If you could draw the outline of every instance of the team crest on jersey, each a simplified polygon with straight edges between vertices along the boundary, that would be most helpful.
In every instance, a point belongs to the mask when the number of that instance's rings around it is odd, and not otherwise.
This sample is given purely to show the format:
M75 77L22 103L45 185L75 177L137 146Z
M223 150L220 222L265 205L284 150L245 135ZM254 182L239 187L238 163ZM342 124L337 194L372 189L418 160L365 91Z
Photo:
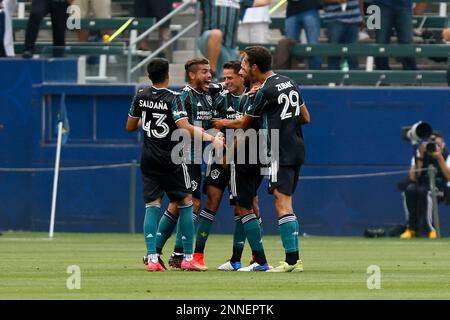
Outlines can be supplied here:
M211 105L212 104L212 100L211 96L207 95L206 98L207 102Z
M191 183L191 187L192 191L195 191L197 189L198 185L198 183L196 181L192 180Z
M211 178L215 180L219 177L220 173L219 170L215 169L211 171Z

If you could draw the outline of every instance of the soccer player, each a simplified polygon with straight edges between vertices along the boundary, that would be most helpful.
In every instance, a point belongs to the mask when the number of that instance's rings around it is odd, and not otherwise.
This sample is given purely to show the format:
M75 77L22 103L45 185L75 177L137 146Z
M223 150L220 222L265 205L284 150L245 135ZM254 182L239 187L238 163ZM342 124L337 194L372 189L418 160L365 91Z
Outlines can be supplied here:
M145 134L141 160L141 167L146 207L144 223L144 233L148 256L147 265L147 271L164 271L165 268L156 251L156 236L162 195L166 193L170 200L172 205L176 204L179 215L180 232L183 236L183 249L184 255L180 267L185 270L205 271L204 267L198 265L193 259L193 248L194 226L192 218L192 201L190 193L191 181L185 163L175 164L171 156L172 150L179 142L171 140L172 133L178 128L186 129L192 136L198 135L205 141L211 141L220 148L223 148L223 141L206 133L202 129L191 125L188 121L187 113L183 105L178 105L174 102L180 95L168 89L169 79L169 64L166 59L156 58L148 64L147 69L152 86L138 90L130 109L126 127L129 132L135 131L140 124Z
M230 183L230 188L235 204L235 229L233 239L233 254L230 260L218 267L219 270L226 271L265 271L272 267L267 263L261 238L261 229L257 199L257 191L262 181L263 177L260 172L261 166L260 162L255 159L251 160L251 155L258 155L257 137L258 123L254 121L245 133L235 134L236 139L234 144L236 154L231 164ZM241 267L241 258L246 237L252 249L252 261L248 267ZM240 126L232 126L233 123L240 124L239 120L224 119L213 122L213 126L218 129L226 127L239 130ZM249 78L246 72L241 67L239 74L250 84ZM246 112L251 105L247 105L243 111ZM242 119L242 114L235 118ZM222 121L226 125L221 125Z
M198 225L194 255L194 258L199 264L204 265L204 252L207 239L225 190L230 182L230 166L210 161L208 162L203 187L203 191L206 195L206 201L204 209L201 212L198 221ZM240 73L241 65L240 61L229 61L223 65L224 82L225 90L214 100L213 107L213 119L228 119L233 120L242 117L250 102L249 97L245 94L246 88L244 84L244 76ZM231 260L234 267L229 263L220 267L219 270L236 270L240 268L240 260L245 242L245 235L239 217L237 216L234 235L233 256ZM255 204L257 209L257 200L255 196ZM214 156L211 153L210 159ZM256 213L259 218L259 211Z
M267 129L267 139L275 139L274 130L278 130L279 142L279 159L274 159L268 154L269 159L271 160L270 167L269 192L275 196L275 207L278 218L279 230L285 252L285 261L268 272L303 272L303 264L299 254L298 235L299 225L292 206L292 195L295 191L299 176L300 168L304 161L305 153L305 147L303 139L302 124L310 123L310 116L296 83L287 77L275 74L271 68L272 58L270 53L265 47L253 46L245 49L242 56L241 63L243 69L249 76L252 82L261 82L262 86L256 91L253 102L242 118L237 120L220 120L213 125L218 128L222 127L235 128L248 128L256 118L262 129ZM274 150L266 149L273 154ZM267 146L272 145L268 141Z
M214 101L213 112L213 119L227 119L232 120L241 118L245 112L249 105L250 100L246 92L250 86L248 76L242 72L240 61L229 61L224 66L224 84L227 89ZM206 209L209 205L213 205L219 206L225 187L229 185L230 173L230 166L224 166L217 164L213 164L208 167L205 182L207 186L207 198L211 198L211 204L206 203ZM234 271L241 268L241 258L245 243L246 237L242 222L239 216L232 190L230 188L230 204L235 207L234 213L235 225L233 236L233 251L231 259L218 267L218 270L225 271ZM194 259L199 252L203 253L205 243L208 237L202 237L208 233L204 231L200 231L200 222L197 234ZM261 226L261 220L259 212L256 186L254 190L252 207ZM242 170L234 170L236 166L241 166L235 160L231 166L234 171L242 172ZM253 254L251 263L252 265L255 256ZM243 168L249 167L244 165Z
M181 110L186 110L187 114L187 119L190 124L199 126L205 129L209 128L212 115L212 100L208 93L211 80L211 72L209 62L206 58L195 58L188 60L185 64L185 70L188 80L188 84L176 98L174 101L175 107ZM191 162L187 164L187 167L191 182L191 192L193 199L193 217L196 221L201 205L201 193L200 191L202 174L201 165L203 146L197 149L196 144L192 143L190 157ZM163 246L171 235L177 223L176 214L176 208L172 203L161 218L158 228L157 237L157 249L161 254ZM182 233L180 231L180 224L178 224L176 241L174 250L169 261L170 266L176 268L180 268L183 257Z

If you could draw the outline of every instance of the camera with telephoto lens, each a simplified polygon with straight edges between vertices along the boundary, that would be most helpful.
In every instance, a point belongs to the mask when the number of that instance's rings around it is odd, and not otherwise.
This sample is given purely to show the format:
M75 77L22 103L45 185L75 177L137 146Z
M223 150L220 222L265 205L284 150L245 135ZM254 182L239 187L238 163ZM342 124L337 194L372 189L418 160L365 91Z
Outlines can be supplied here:
M409 141L413 144L418 144L419 142L428 140L432 134L433 130L430 124L420 121L411 126L403 127L401 129L401 138L404 140Z
M436 138L435 136L431 136L431 137L427 143L426 145L426 149L427 153L433 153L437 151L438 147L436 142Z

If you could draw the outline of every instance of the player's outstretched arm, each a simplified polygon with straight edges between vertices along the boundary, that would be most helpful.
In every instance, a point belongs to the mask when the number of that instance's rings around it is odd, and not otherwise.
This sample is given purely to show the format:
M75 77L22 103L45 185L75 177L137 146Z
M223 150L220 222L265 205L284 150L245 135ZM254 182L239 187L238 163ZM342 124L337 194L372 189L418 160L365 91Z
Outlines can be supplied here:
M253 120L253 117L250 116L246 114L245 113L243 117L242 118L234 120L223 119L219 120L212 121L212 127L219 130L224 128L235 129L242 129L246 130L250 127Z
M223 134L219 132L216 136L213 136L207 133L206 133L204 129L190 124L186 117L182 119L178 120L176 123L179 129L184 129L188 131L191 136L195 138L197 137L201 138L202 141L205 141L213 143L215 147L219 148L223 148L224 146L224 141Z

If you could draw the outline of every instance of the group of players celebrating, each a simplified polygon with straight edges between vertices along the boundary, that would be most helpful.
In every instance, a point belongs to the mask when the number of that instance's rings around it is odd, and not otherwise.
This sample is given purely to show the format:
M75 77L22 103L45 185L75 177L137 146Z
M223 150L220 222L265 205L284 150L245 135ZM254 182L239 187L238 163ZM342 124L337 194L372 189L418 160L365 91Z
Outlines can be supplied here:
M310 117L296 83L287 77L275 74L271 69L272 59L270 52L265 47L253 46L245 49L241 56L241 61L229 61L224 66L224 82L218 86L211 83L212 76L209 61L203 58L195 58L186 62L185 68L188 85L179 92L169 90L169 63L165 59L155 58L148 64L147 69L152 85L138 90L129 112L126 129L131 132L141 127L144 132L144 143L141 160L141 167L146 207L144 222L144 234L147 250L144 262L148 271L163 271L168 270L161 258L163 247L176 227L176 238L175 247L169 261L170 267L194 271L205 271L209 269L204 262L205 245L225 190L228 186L234 212L235 224L232 257L217 270L230 271L302 272L303 268L298 241L299 226L292 204L292 196L295 190L305 155L302 125L310 122ZM263 179L265 173L269 177L268 192L274 195L278 224L286 259L274 268L268 264L261 238L261 221L258 205L257 191ZM252 260L249 266L241 266L241 259L246 238L252 250ZM209 148L206 171L202 187L202 156L204 148ZM161 199L165 193L171 202L160 219ZM249 136L249 131L256 132L266 143L256 145ZM180 150L180 131L192 138L188 144L184 141ZM232 139L225 139L223 131L232 129L240 133L232 135ZM201 191L206 194L205 206L201 208ZM252 156L254 152L265 155L255 160Z

